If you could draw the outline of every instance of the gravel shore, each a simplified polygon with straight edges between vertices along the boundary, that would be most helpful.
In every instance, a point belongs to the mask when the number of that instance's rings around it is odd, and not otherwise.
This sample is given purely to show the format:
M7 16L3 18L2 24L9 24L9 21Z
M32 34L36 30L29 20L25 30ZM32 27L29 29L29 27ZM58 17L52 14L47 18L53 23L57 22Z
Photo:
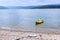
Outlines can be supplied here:
M50 32L39 32L27 31L14 30L8 30L0 29L0 40L60 40L60 33L55 33L53 32L54 33Z

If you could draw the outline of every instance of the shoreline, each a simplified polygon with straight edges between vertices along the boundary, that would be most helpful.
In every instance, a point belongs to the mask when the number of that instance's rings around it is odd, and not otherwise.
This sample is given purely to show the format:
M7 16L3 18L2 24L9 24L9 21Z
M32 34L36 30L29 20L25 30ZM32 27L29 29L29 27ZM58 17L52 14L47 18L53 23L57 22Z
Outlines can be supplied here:
M60 40L60 31L59 33L51 32L40 32L28 31L16 30L17 29L13 30L4 29L0 29L0 40L14 40L18 39L23 40L52 40L50 39L55 40Z
M60 35L60 32L54 31L55 32L51 31L39 31L41 32L37 31L32 31L30 30L31 31L27 30L29 31L25 30L14 29L0 29L0 31L5 31L16 32L26 32L30 33L28 32L34 33L38 33L49 34L55 34Z

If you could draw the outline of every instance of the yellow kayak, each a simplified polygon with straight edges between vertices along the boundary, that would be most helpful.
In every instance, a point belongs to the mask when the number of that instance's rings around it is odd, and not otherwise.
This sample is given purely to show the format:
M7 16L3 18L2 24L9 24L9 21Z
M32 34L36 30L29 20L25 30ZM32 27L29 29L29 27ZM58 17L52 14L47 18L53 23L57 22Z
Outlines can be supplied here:
M43 21L41 18L36 20L36 24L40 24L44 22Z

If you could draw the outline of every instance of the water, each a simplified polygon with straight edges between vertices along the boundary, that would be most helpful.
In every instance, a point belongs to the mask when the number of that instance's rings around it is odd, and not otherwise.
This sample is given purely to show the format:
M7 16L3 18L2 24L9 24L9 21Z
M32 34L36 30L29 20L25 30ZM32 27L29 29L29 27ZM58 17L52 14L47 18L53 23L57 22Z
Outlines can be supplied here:
M59 31L60 29L60 9L3 9L5 10L0 10L0 28L6 28L4 29L14 28L28 30L36 30L41 31L39 30L46 31L44 30L48 31L46 30L55 31ZM45 22L39 25L35 25L35 23L36 19L40 19L38 18L42 18L43 20Z

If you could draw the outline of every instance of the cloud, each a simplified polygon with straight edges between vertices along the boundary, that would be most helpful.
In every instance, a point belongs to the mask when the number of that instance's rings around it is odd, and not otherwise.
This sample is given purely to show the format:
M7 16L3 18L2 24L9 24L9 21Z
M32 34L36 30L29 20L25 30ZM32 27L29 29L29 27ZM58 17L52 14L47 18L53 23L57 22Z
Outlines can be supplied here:
M39 5L52 4L60 4L60 0L0 0L0 6L24 6L35 5Z

